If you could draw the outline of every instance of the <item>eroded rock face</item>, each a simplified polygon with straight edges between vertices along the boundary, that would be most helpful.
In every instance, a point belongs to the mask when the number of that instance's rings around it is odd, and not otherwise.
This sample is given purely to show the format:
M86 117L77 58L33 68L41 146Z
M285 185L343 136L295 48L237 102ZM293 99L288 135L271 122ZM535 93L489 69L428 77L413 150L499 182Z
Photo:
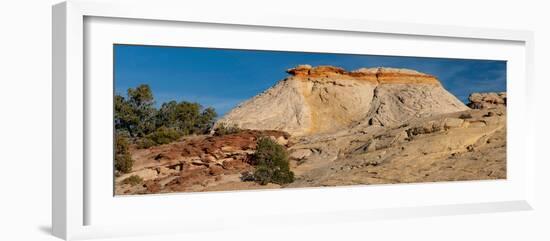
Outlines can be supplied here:
M309 65L300 65L286 71L293 76L303 80L310 80L313 78L330 78L355 80L367 82L374 84L427 84L440 85L439 81L433 76L419 72L414 70L382 67L368 68L362 68L348 72L342 68L333 66L321 66L313 67Z
M497 109L475 109L415 119L396 127L364 127L358 126L335 134L325 135L314 135L303 138L289 149L296 156L293 169L298 179L287 187L333 186L363 184L401 183L466 180L501 179L506 178L506 111L502 108ZM318 150L307 155L302 155L303 150Z
M491 92L487 93L472 93L468 98L470 102L468 106L473 109L485 109L501 107L505 107L506 105L507 99L506 92Z
M260 184L250 183L243 183L240 179L241 173L253 170L250 160L251 156L255 151L257 140L262 137L272 138L278 142L288 144L289 134L278 131L272 131L242 130L237 133L218 136L191 136L175 142L146 149L131 149L132 157L135 161L133 171L115 178L115 194L139 194L192 191L204 191L221 185L228 189L253 188ZM136 185L123 184L124 180L133 175L142 177L143 183Z
M271 88L243 103L221 118L216 124L235 125L243 129L279 130L287 132L294 136L301 136L319 133L327 133L355 126L359 124L389 126L401 124L413 118L423 117L437 114L468 110L466 106L443 88L437 79L433 76L412 70L388 68L363 68L349 72L341 68L332 66L322 66L314 67L307 65L301 65L286 71L292 75L281 81Z

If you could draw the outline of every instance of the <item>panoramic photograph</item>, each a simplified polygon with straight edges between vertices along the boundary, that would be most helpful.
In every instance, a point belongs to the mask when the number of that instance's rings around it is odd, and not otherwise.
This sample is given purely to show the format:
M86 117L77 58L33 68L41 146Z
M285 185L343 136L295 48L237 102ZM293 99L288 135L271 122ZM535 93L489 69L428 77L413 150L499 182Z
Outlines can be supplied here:
M181 47L114 44L113 48L114 58L114 132L113 155L114 195L122 195L322 187L506 179L506 61L394 56Z

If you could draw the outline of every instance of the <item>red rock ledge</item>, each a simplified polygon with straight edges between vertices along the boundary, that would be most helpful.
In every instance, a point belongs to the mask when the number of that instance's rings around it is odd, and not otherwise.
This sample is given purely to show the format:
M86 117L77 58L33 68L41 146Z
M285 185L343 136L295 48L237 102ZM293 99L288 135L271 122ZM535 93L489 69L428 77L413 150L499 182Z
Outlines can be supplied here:
M368 68L362 68L349 72L342 68L333 66L321 66L313 67L309 65L300 65L298 66L287 70L288 73L297 78L306 80L312 78L327 78L350 79L370 82L374 84L433 84L440 85L439 80L434 76L422 73L414 70L382 67Z

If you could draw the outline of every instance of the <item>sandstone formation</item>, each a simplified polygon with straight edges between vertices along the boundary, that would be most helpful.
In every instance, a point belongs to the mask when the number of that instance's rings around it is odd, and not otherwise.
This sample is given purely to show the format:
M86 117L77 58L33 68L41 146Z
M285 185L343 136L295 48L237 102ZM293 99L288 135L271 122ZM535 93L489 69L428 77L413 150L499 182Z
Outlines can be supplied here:
M369 125L392 126L399 125L411 119L466 110L469 109L451 94L445 90L438 80L433 76L412 70L388 68L362 68L354 71L348 72L341 68L330 66L324 66L312 67L308 65L301 65L287 71L291 76L281 81L271 88L235 108L218 121L216 125L223 124L231 126L235 125L244 129L273 130L279 130L287 132L295 136L299 136L330 132L341 129L350 128L361 123L365 123Z
M121 175L115 179L115 194L138 194L197 191L267 188L254 183L241 181L241 173L254 169L249 163L250 156L255 152L257 138L265 136L270 137L281 143L288 142L289 134L278 131L261 131L245 130L238 133L219 136L191 136L177 142L145 149L131 149L132 158L135 162L131 173ZM123 184L125 179L134 175L139 176L144 182L138 185ZM277 188L279 185L269 185L268 188Z
M506 93L472 93L467 107L445 90L436 77L411 70L387 68L364 68L349 72L338 67L301 65L287 71L291 76L234 109L215 124L235 125L243 129L233 134L188 136L176 142L146 149L130 149L135 162L132 172L115 178L115 194L136 194L177 192L332 186L469 180L506 179ZM256 147L256 141L261 137L269 137L287 149L290 160L290 168L296 178L293 183L282 185L270 184L263 186L245 179L246 173L255 170L250 161ZM144 183L132 185L123 181L133 175L141 177Z
M469 101L468 106L473 109L485 109L499 107L505 107L507 99L506 94L505 92L500 92L498 93L492 92L488 93L473 93L468 97Z
M400 126L389 128L355 128L329 135L315 135L301 138L289 149L294 160L293 170L299 178L288 187L332 186L360 184L377 184L468 180L501 179L506 178L506 116L505 109L497 108L496 109L470 110L416 119Z

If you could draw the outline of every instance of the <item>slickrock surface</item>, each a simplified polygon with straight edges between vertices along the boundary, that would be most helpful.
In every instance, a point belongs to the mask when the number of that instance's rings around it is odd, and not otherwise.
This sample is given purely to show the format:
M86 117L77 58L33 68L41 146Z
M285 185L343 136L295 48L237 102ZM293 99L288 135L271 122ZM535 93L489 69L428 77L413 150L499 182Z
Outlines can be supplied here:
M499 179L506 178L506 115L504 107L480 110L470 110L416 119L401 126L391 128L369 127L359 127L328 135L315 135L299 138L290 149L293 160L293 170L299 178L288 187L333 186L359 184L379 184L468 180Z
M291 76L281 81L271 88L235 108L218 121L217 126L221 123L246 129L271 130L279 130L287 132L294 136L299 136L330 132L345 128L350 128L362 122L366 122L370 125L393 126L401 124L411 119L466 110L469 109L455 97L443 88L439 81L435 77L412 70L388 68L362 68L355 71L348 72L341 68L330 66L312 67L308 65L301 65L287 71Z

